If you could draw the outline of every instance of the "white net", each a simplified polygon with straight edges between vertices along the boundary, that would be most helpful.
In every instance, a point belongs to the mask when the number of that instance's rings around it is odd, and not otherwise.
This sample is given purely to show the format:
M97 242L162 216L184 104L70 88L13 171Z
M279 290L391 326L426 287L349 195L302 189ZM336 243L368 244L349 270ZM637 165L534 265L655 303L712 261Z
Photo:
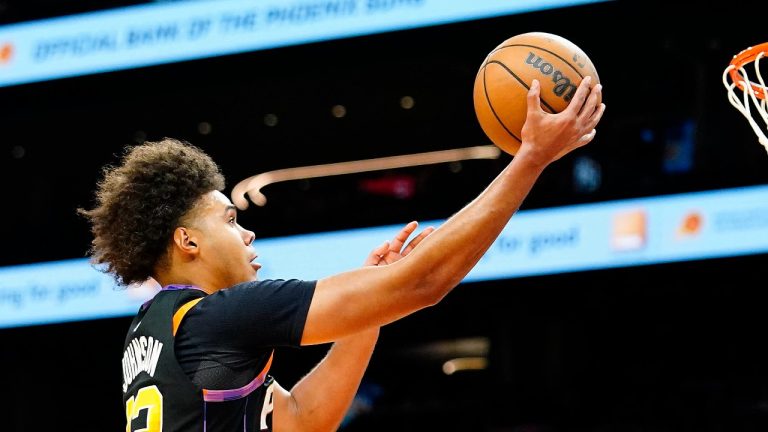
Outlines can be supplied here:
M764 50L756 55L753 64L757 82L751 81L745 65L738 67L732 64L725 69L722 79L728 93L729 102L748 120L759 141L768 153L768 137L758 121L762 120L768 130L768 102L766 98L768 90L760 71L760 60L767 56ZM736 79L731 74L735 70Z

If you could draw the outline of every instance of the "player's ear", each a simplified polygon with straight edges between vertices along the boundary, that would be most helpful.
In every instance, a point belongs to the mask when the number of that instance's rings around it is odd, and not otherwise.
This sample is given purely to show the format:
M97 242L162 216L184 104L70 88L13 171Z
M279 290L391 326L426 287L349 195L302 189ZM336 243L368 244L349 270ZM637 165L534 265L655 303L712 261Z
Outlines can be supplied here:
M191 230L187 228L183 227L178 227L174 230L173 239L174 245L181 251L185 253L194 255L198 253L197 239L195 233Z

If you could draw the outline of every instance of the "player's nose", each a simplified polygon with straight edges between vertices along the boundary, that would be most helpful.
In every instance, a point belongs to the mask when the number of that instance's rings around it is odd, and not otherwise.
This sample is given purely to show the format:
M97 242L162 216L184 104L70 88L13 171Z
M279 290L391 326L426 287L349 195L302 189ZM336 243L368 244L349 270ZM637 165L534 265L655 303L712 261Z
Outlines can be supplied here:
M243 235L245 246L250 246L253 242L255 239L255 233L252 231L248 230L244 230L244 237Z

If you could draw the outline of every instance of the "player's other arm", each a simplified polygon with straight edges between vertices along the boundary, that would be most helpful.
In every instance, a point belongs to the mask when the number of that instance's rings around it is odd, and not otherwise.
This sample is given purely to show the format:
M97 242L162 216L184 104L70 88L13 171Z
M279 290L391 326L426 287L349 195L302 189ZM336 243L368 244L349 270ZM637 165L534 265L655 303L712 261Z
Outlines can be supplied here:
M273 431L278 432L327 432L337 430L344 418L356 393L374 349L379 333L379 328L372 328L336 341L324 359L289 391L281 387L276 382L273 397L274 404L273 417Z
M436 304L461 281L491 245L519 207L545 167L560 156L591 141L605 106L598 102L601 98L601 88L598 84L591 92L589 86L590 80L585 77L568 107L559 114L548 114L541 109L538 82L532 85L528 97L528 115L523 130L523 144L513 160L479 196L448 220L425 240L420 247L403 259L389 266L363 268L325 278L318 281L302 336L302 345L330 342L372 327L379 327L428 306Z
M379 333L379 327L374 327L336 341L324 359L308 374L296 383L289 392L275 383L274 394L273 429L277 432L287 431L296 432L321 432L337 430L352 402L374 349ZM426 229L404 246L406 241L417 227L417 222L411 222L402 229L391 242L386 242L374 250L365 261L365 266L378 266L392 264L408 254L434 230L431 226Z

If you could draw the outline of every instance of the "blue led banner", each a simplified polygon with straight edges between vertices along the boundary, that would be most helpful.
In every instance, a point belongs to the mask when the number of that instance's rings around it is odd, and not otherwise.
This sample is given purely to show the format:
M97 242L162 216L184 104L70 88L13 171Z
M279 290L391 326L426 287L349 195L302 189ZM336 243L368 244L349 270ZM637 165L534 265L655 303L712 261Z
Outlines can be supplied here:
M142 5L10 25L0 27L0 87L18 84L259 50L297 44L427 26L595 2L600 0L326 0L281 1L277 0L206 0ZM492 47L478 47L480 53Z
M768 253L768 185L743 188L526 211L520 211L511 221L483 258L463 281L468 282L628 266L763 253ZM84 259L0 268L0 328L27 325L130 315L159 288L150 283L137 288L117 290L111 278L97 271ZM316 234L257 240L254 245L260 256L260 279L285 278L316 279L358 267L372 248L391 238L402 226L396 225ZM422 227L429 225L439 226L443 221L422 221Z

